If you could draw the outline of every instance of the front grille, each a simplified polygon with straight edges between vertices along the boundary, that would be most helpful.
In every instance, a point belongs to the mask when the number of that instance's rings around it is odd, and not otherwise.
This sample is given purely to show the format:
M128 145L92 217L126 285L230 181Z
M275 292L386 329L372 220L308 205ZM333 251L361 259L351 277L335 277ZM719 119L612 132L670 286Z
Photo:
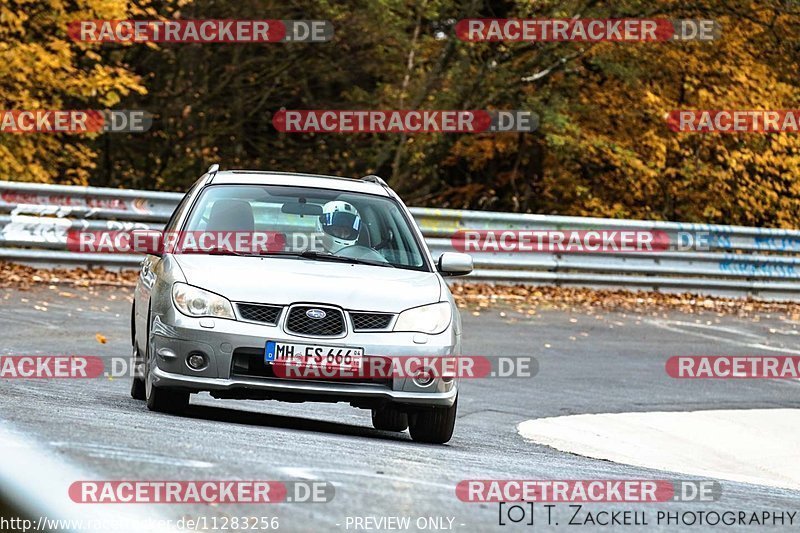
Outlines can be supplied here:
M309 305L294 306L290 309L285 328L287 332L309 336L335 336L342 335L345 330L345 326L343 314L340 310L334 308ZM306 314L311 309L324 311L325 315L323 318L311 318Z
M282 307L276 306L256 304L238 303L237 306L240 316L245 320L257 322L274 325L276 325L281 312Z
M353 329L357 331L362 330L384 330L388 328L393 316L392 314L379 313L350 312L350 316L353 324Z

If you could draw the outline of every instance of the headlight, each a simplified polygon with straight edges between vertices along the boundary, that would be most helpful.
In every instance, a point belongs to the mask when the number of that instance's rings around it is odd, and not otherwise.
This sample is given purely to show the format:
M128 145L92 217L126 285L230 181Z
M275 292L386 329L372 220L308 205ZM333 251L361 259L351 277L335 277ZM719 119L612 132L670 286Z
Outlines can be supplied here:
M404 311L399 316L392 331L420 332L424 333L435 334L440 333L446 329L452 319L451 307L449 302L442 302L415 308Z
M231 319L235 319L235 317L231 303L223 297L205 290L185 284L177 281L173 286L172 294L174 304L181 313L195 317L214 317Z

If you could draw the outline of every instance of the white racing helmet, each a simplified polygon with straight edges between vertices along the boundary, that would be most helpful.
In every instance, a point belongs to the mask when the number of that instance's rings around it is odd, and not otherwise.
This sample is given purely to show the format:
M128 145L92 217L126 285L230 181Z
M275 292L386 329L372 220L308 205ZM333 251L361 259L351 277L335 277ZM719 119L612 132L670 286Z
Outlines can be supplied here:
M359 214L353 205L344 201L330 201L323 206L323 214L319 217L318 226L322 234L322 244L329 253L335 253L344 248L356 244L360 233L361 219Z

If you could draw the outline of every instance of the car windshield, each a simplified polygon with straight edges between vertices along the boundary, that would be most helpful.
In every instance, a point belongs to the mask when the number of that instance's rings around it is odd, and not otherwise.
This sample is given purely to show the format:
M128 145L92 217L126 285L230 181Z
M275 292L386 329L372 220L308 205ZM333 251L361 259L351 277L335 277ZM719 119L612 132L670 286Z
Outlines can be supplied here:
M211 185L201 193L190 214L184 229L184 235L192 235L194 240L204 239L204 245L193 251L201 253L221 253L227 250L236 255L273 255L317 260L344 261L418 270L429 270L410 221L393 199L374 195L317 188L267 185L221 185ZM267 245L256 250L252 248L253 241Z

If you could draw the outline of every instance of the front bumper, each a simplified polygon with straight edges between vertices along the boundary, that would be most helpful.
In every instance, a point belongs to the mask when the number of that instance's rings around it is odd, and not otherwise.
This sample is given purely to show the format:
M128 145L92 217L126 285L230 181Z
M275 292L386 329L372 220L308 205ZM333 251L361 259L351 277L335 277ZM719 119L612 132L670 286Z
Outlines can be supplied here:
M234 392L238 390L265 392L265 397L293 401L315 400L324 401L350 401L356 403L360 400L373 400L420 406L451 406L455 400L458 388L454 386L444 392L428 392L396 391L382 386L363 383L337 383L326 381L313 382L297 380L284 380L272 378L206 378L169 373L159 369L153 369L154 382L159 386L187 389L196 392L205 391L213 393L219 391Z
M151 369L153 386L176 388L197 392L208 392L218 398L271 399L296 402L309 401L339 402L346 401L355 405L368 407L387 402L412 406L451 406L455 402L458 385L457 380L436 379L429 385L421 386L411 378L396 377L380 382L295 379L238 375L232 372L234 354L264 350L266 341L312 343L328 346L362 347L366 357L373 356L391 357L408 356L430 357L460 355L460 339L451 327L438 335L398 332L350 332L339 338L307 338L286 333L280 324L275 326L223 319L191 318L172 309L155 317L151 329L151 350L156 354L155 367ZM202 370L194 370L185 362L188 354L199 351L207 355L210 364Z

